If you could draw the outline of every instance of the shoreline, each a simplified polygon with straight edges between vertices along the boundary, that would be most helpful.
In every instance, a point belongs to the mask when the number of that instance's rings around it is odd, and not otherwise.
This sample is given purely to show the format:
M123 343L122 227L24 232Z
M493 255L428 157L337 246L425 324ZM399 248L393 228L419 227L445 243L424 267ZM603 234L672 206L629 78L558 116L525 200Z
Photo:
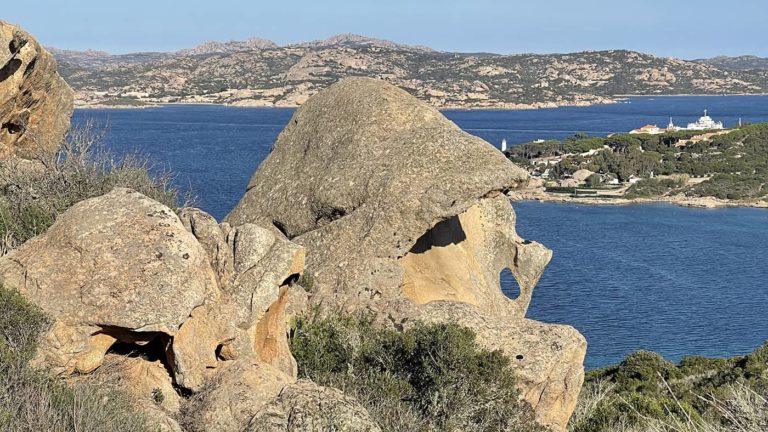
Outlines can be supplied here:
M449 105L434 107L441 111L458 111L483 110L490 111L497 110L502 111L506 110L513 111L528 110L551 109L566 107L587 107L601 105L609 105L619 103L634 97L707 97L720 96L724 97L741 96L767 97L768 93L736 93L732 94L619 94L608 96L597 96L600 100L592 102L556 102L550 101L530 103L508 103L491 106L461 106ZM160 108L165 106L184 105L203 105L239 108L290 108L295 109L301 106L296 104L286 105L279 105L264 103L245 104L209 102L148 102L144 105L88 103L76 105L74 109L133 109Z
M573 197L563 194L554 194L530 189L528 190L511 191L506 195L512 202L521 201L535 201L545 203L578 204L600 206L619 206L653 204L668 204L682 207L708 209L739 208L747 208L768 209L768 201L752 200L748 201L720 199L713 197L700 197L666 196L651 198L605 198Z

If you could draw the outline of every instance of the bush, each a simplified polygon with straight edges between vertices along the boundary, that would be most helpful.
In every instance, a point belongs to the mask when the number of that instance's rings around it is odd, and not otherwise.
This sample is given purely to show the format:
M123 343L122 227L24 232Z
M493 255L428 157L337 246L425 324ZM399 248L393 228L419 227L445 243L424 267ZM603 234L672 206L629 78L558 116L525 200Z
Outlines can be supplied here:
M48 319L40 309L29 303L19 293L0 287L0 370L14 365L22 365L31 359L36 351L39 335L48 326Z
M117 431L132 432L145 432L150 430L144 418L132 409L130 402L125 396L109 389L86 385L67 386L62 380L51 377L43 371L35 371L26 367L26 363L34 355L40 333L47 328L49 321L40 309L30 304L18 293L0 287L0 430L7 432L65 432L78 431L101 432Z
M83 127L72 129L58 153L50 154L41 153L32 160L12 159L0 162L0 255L4 254L30 238L40 234L52 224L58 215L79 201L102 195L117 187L128 187L175 209L179 204L180 194L172 185L172 177L167 171L155 171L147 159L131 154L117 160L102 144L102 134L89 122Z
M676 365L665 360L657 354L643 351L630 355L621 364L589 372L569 427L571 432L628 431L723 432L727 431L752 432L768 430L768 343L747 356L724 359L713 359L701 357L685 357Z
M378 329L368 320L345 315L335 315L323 319L306 317L297 320L291 343L291 350L299 365L299 375L312 379L319 384L338 388L358 398L384 430L393 431L435 430L442 431L499 431L503 430L540 431L546 430L535 424L531 407L519 400L509 359L499 351L490 351L480 348L471 329L449 324L418 324L404 331Z

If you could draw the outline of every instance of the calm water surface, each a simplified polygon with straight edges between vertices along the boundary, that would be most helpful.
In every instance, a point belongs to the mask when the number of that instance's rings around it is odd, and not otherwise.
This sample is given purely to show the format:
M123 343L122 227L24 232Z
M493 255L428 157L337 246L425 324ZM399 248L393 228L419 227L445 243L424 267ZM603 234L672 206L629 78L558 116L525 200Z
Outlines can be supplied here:
M516 203L519 233L526 238L542 242L556 252L536 291L528 316L538 320L571 324L580 330L589 340L586 367L596 367L620 361L630 351L649 348L673 359L692 354L719 356L747 353L768 338L768 211L749 209L702 210L662 205L603 207L558 204ZM178 173L178 186L195 192L200 207L221 219L240 199L251 175L268 153L275 139L294 111L290 109L233 108L212 106L172 106L137 110L77 110L73 119L76 124L90 118L106 128L106 144L118 153L136 151L149 155L155 162ZM695 120L703 109L728 126L739 121L768 121L768 96L633 98L625 104L523 111L445 111L446 115L467 131L498 145L503 138L511 144L538 139L563 138L580 131L598 135L629 130L647 123L666 124L670 115L678 125ZM514 281L503 279L504 289L514 290Z

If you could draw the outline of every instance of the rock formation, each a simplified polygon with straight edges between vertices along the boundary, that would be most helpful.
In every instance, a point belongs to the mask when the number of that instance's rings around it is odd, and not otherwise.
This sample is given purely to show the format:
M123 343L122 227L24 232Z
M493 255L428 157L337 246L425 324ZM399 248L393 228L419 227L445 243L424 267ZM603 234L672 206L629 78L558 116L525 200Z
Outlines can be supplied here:
M235 226L249 223L271 227L307 249L307 270L316 281L312 304L375 312L381 322L401 329L417 320L459 322L473 328L489 347L501 349L515 359L522 395L534 408L540 422L562 431L575 405L583 377L584 338L571 327L538 323L524 318L533 289L551 257L551 250L516 235L514 211L503 193L527 183L527 174L485 141L465 133L437 111L399 89L376 80L358 78L345 80L316 95L297 111L248 185L247 193L225 221ZM512 271L522 290L517 299L508 299L500 291L499 274L505 267Z
M132 190L119 188L103 196L83 201L64 212L48 230L0 259L0 283L23 294L54 320L51 328L43 336L35 363L76 380L92 380L123 388L143 411L166 432L182 430L175 419L184 404L178 392L191 392L198 403L197 418L204 419L202 430L239 430L245 427L259 408L278 396L285 386L296 381L297 369L287 343L286 308L294 283L304 269L304 248L252 223L240 225L218 224L212 217L197 209L183 209L178 216L169 208Z
M30 157L41 151L57 150L70 124L70 119L73 109L73 92L58 74L55 60L33 37L16 26L0 21L0 159L13 155L24 157Z
M324 431L367 432L381 432L379 427L373 422L368 413L355 399L335 389L319 386L308 380L301 380L294 384L286 386L282 389L279 395L268 404L262 406L252 418L246 430L248 432L283 432Z

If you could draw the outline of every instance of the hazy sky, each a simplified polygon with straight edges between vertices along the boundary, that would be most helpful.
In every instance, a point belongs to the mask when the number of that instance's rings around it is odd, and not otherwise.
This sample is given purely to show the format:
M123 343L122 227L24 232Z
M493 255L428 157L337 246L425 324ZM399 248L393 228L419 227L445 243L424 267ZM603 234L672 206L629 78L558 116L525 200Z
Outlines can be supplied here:
M565 52L620 48L684 58L748 54L768 56L768 0L633 0L506 0L283 0L279 1L235 0L25 0L14 7L3 8L0 19L21 25L48 46L73 49L95 49L118 53L141 51L167 51L194 46L209 40L225 40L263 37L281 44L329 37L334 34L350 32L449 51L514 53L529 52Z

